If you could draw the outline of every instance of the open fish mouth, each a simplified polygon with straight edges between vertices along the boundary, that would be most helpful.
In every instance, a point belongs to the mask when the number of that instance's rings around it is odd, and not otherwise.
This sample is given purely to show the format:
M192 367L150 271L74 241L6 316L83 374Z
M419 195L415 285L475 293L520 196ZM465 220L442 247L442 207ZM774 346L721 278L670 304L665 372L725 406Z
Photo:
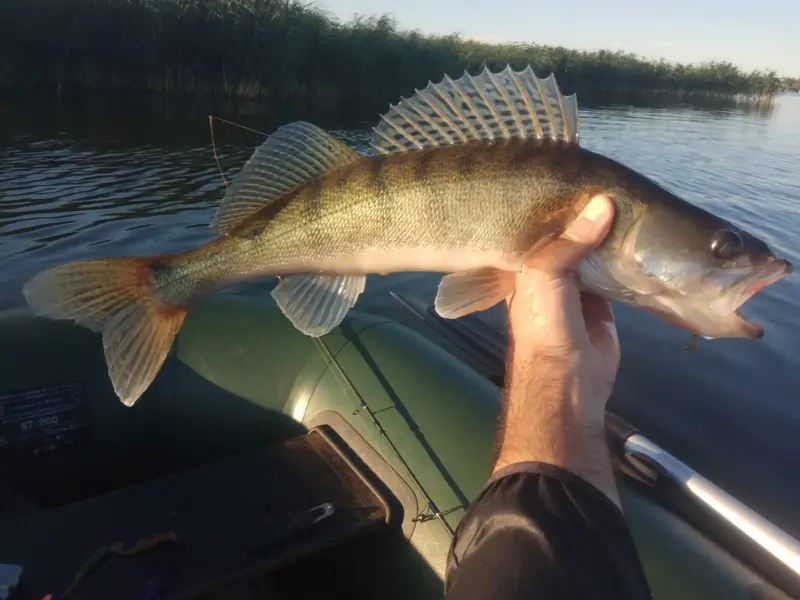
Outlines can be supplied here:
M741 313L741 307L757 293L792 272L793 267L790 261L772 256L757 266L721 269L704 282L703 290L684 292L677 295L666 294L650 296L655 302L640 307L659 316L667 322L709 339L720 338L761 338L764 334L763 326L750 320Z
M745 337L754 338L762 337L764 333L763 326L750 320L741 313L741 307L757 293L793 272L793 264L786 259L772 258L758 267L754 271L743 278L741 282L734 286L737 291L731 295L731 303L729 307L730 315L737 320L737 325Z

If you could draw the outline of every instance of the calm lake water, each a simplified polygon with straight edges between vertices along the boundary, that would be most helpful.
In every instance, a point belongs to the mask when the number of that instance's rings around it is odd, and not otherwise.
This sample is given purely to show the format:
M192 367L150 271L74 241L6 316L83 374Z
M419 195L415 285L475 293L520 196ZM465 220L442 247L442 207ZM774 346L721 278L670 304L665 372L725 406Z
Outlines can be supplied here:
M89 105L76 108L0 109L0 309L22 305L21 286L27 278L42 269L67 260L182 250L211 238L208 223L225 189L212 156L205 114L176 109L154 112L130 107L100 108ZM762 340L700 340L697 353L683 352L689 335L641 311L617 308L623 359L612 406L652 438L800 538L800 518L795 507L800 493L800 277L795 275L767 289L747 304L744 312L767 326ZM800 266L800 95L778 97L772 107L608 106L581 110L583 144L628 164L696 203L730 219L765 239L783 255ZM262 137L217 123L215 130L222 167L228 177L242 165ZM438 278L424 274L376 278L368 283L368 294L381 295L391 288L432 301ZM267 133L287 118L273 112L234 118ZM343 128L323 122L353 145L365 149L371 118L360 127ZM263 284L244 290L263 294Z

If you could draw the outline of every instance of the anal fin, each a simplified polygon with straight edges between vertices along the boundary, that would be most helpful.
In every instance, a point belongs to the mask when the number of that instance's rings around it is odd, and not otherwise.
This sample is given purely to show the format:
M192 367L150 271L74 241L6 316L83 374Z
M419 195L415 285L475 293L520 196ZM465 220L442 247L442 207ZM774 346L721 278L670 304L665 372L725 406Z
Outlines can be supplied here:
M350 276L329 276L310 274L283 276L272 294L281 310L297 329L310 337L319 337L326 334L339 325L365 288L366 276L362 275Z
M435 309L441 317L451 319L460 317L471 313L488 309L505 299L514 291L515 277L514 273L491 268L477 268L450 274L443 277L440 283L435 301Z

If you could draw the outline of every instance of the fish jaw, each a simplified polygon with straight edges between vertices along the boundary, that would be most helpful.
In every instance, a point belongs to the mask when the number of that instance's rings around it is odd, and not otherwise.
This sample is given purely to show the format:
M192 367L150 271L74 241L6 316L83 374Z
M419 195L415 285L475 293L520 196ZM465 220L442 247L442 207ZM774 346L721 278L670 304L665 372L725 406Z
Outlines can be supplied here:
M757 269L751 274L744 277L739 285L734 287L728 296L730 299L726 308L722 302L720 309L722 315L727 312L732 327L738 327L742 337L749 338L758 338L764 336L764 330L762 325L749 320L741 313L740 308L754 295L792 273L793 269L792 263L785 259L775 258ZM715 307L720 305L716 302Z
M764 334L763 326L746 318L738 309L754 295L792 272L792 263L777 256L767 243L732 223L684 200L653 183L637 181L634 175L630 193L625 189L614 189L609 194L621 208L615 228L597 252L601 268L594 268L605 288L617 294L616 300L652 313L672 324L706 338L761 338ZM730 238L736 241L725 253L716 251L716 241ZM639 210L630 210L638 202Z
M677 295L667 293L638 297L630 303L659 316L666 321L696 334L709 338L735 338L756 339L764 336L764 326L750 320L742 314L740 307L757 293L793 272L793 265L787 260L777 258L753 269L739 278L736 283L717 293Z

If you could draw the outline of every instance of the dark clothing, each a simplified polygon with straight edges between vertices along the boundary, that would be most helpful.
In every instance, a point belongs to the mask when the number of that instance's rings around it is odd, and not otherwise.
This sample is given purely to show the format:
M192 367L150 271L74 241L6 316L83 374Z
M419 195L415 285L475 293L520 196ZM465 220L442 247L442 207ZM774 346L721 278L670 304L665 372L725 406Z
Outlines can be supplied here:
M633 540L620 510L609 498L585 480L560 468L538 463L521 463L504 468L492 478L459 524L448 556L445 589L445 600L638 600L652 598Z

